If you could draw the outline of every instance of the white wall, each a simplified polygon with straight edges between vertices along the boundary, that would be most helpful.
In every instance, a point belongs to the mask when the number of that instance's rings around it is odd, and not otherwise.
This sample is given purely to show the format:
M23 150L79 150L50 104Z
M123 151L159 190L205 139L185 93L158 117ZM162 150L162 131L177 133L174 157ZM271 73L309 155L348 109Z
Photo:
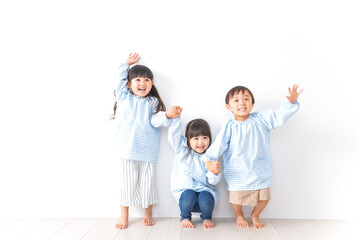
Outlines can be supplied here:
M209 121L214 137L231 114L224 107L224 97L228 90L235 85L245 85L253 91L256 100L255 111L277 108L287 93L287 87L294 83L305 89L300 98L301 108L287 124L272 133L272 150L274 162L274 178L272 188L272 200L263 213L263 217L306 218L359 218L357 202L359 195L359 129L358 91L360 55L359 4L354 1L114 1L72 1L10 1L0 3L1 41L0 102L1 106L0 149L0 212L2 216L119 216L119 162L111 148L110 128L107 119L112 110L115 68L134 50L141 54L141 63L150 67L155 75L155 82L167 107L179 103L183 108L183 125L192 119L200 117ZM157 165L157 181L160 204L154 208L154 216L178 216L178 208L170 192L170 170L174 155L167 141L167 129L162 129L160 154ZM215 210L215 217L228 217L233 216L227 197L224 180L219 185L221 201ZM131 216L142 216L142 209L132 208Z

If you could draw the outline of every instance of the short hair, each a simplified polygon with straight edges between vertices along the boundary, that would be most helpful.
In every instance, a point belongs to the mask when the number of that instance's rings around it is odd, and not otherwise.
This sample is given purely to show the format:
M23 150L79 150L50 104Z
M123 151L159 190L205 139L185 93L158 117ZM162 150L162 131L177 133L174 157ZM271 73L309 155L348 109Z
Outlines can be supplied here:
M229 102L234 96L234 95L239 93L240 91L243 95L245 91L248 91L250 93L252 100L252 104L256 103L255 102L254 96L253 95L251 91L247 88L243 86L236 86L229 90L230 91L226 94L225 101L226 104L229 104Z
M209 140L210 144L212 139L210 127L208 123L205 120L201 119L194 119L188 123L186 127L185 136L187 140L187 144L190 150L191 148L190 143L190 139L197 136L208 136L210 141Z

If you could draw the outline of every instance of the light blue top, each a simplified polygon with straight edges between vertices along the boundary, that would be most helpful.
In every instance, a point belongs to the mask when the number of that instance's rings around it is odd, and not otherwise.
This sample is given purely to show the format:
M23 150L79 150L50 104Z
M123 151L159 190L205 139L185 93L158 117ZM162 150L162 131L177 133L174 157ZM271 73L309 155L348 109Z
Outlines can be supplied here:
M199 154L188 148L186 138L182 134L182 128L180 117L173 120L173 121L169 128L168 139L175 152L175 159L173 163L171 174L171 191L177 203L179 203L179 199L183 191L190 189L198 192L207 191L212 194L216 202L218 201L219 195L215 185L221 180L221 174L215 175L213 173L209 172L204 162L200 158L204 154Z
M116 148L119 149L120 157L126 159L131 160L151 162L156 162L158 154L160 133L158 127L163 126L169 126L171 123L171 119L167 119L165 111L161 111L155 114L158 101L153 97L139 97L133 94L127 85L128 80L127 78L130 67L126 64L122 64L117 70L116 75L119 80L119 84L116 90L117 109L114 122L116 126L115 139Z
M299 103L292 104L286 100L278 110L271 110L260 113L255 112L250 114L249 118L245 121L238 121L234 118L228 121L222 128L214 142L206 152L202 158L203 161L216 160L223 154L224 166L224 177L227 183L227 187L229 191L251 190L261 189L270 187L272 179L272 160L270 148L270 131L284 124L299 108Z

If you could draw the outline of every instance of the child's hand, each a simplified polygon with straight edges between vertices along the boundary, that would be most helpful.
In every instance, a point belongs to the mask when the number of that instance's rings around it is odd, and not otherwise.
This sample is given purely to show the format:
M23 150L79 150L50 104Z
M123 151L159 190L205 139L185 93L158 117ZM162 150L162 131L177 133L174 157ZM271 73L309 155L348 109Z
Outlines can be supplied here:
M136 63L140 58L139 54L137 53L131 53L128 57L125 62L125 64L129 65L129 66Z
M302 89L299 93L298 91L297 93L298 87L299 86L294 84L292 89L288 88L289 93L289 97L288 95L287 98L289 101L289 102L293 104L297 102L298 97L303 91Z
M166 111L166 116L168 119L171 118L178 118L180 116L183 109L179 106L173 106L167 113Z
M205 164L210 172L211 172L216 175L218 175L220 172L220 162L216 161L209 161L205 162Z

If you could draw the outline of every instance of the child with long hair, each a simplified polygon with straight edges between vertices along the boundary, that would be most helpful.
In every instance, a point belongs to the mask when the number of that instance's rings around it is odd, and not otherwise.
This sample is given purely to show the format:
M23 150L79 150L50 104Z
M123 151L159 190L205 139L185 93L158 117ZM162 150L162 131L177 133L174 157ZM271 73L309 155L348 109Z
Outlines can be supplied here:
M114 116L116 127L115 139L117 148L120 156L120 192L121 218L115 227L119 229L127 229L128 223L129 207L139 205L145 208L145 215L143 221L145 225L150 226L154 224L152 217L152 206L158 202L155 181L155 169L159 146L159 126L169 126L172 118L178 117L178 111L174 108L165 113L165 106L153 82L153 74L150 69L142 65L136 65L130 69L130 66L138 62L140 58L139 53L132 53L120 67L117 72L119 83L115 92L116 98L116 104L114 107Z
M215 203L218 199L218 192L215 186L220 180L221 174L215 175L208 170L204 162L199 159L204 154L211 143L211 134L209 125L204 119L196 119L189 122L186 127L185 138L182 134L182 127L180 118L176 118L169 127L169 132L168 139L176 154L171 173L171 191L180 208L181 224L182 228L194 228L194 225L191 221L192 212L201 212L200 217L203 223L204 228L213 228L214 224L212 220L212 215ZM176 105L175 109L181 114L182 109ZM214 165L214 168L219 167Z

